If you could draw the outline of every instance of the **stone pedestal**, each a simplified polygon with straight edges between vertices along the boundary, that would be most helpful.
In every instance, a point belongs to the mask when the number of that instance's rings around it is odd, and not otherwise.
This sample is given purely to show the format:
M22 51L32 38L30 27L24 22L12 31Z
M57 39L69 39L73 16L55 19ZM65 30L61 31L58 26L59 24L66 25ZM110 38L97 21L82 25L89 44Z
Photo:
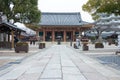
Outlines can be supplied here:
M39 49L41 49L45 48L45 43L39 43Z

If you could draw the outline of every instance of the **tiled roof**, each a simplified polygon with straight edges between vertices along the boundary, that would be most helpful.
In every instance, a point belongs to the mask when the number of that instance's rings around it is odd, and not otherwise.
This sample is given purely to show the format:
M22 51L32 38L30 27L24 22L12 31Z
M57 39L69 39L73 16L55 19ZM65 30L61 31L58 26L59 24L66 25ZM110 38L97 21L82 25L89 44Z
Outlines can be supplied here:
M15 30L17 29L18 30L25 32L25 31L19 28L16 28L18 27L8 22L2 21L1 23L0 21L0 25L4 25L10 27Z
M41 15L41 20L40 25L82 25L88 23L83 21L82 22L81 15L79 12L69 13L53 13L43 12Z

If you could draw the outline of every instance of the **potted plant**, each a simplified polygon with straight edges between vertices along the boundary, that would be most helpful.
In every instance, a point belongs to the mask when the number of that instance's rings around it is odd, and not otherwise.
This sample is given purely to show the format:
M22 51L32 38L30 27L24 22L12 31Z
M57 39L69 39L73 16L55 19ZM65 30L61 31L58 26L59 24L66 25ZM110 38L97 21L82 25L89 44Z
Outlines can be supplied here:
M18 42L17 44L16 42L15 51L17 53L19 53L21 51L25 51L27 53L29 48L28 43L24 42Z
M81 40L83 45L82 49L83 47L83 51L88 51L89 50L88 43L89 43L89 39L87 37L83 37Z

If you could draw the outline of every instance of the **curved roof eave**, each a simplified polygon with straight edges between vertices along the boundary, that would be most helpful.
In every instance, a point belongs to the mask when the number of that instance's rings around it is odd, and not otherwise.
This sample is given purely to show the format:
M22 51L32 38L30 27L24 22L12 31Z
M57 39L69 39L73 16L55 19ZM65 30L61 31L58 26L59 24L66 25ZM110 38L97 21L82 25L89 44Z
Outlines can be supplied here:
M3 22L3 20L0 24L2 24L12 28L13 29L18 30L23 32L27 32L23 30L19 28L18 29L15 25L8 23L10 22Z

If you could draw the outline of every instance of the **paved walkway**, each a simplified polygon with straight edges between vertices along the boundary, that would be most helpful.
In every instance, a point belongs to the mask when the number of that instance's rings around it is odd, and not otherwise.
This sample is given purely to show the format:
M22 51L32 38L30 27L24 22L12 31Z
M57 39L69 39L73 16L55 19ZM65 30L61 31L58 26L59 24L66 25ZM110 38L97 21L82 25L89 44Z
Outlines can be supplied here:
M86 56L83 54L77 52L72 48L68 47L64 45L55 45L46 49L41 52L39 52L36 54L27 58L20 63L18 64L14 64L14 65L10 67L0 71L0 80L120 80L120 72L109 67L103 65L99 63L95 60Z
M42 50L40 49L38 49L38 45L29 45L29 49L28 53L22 52L16 53L14 49L4 49L0 48L0 69L1 71L1 67L6 65L7 64L11 63L9 62L14 62L14 61L22 59L31 55L37 54L35 53Z

